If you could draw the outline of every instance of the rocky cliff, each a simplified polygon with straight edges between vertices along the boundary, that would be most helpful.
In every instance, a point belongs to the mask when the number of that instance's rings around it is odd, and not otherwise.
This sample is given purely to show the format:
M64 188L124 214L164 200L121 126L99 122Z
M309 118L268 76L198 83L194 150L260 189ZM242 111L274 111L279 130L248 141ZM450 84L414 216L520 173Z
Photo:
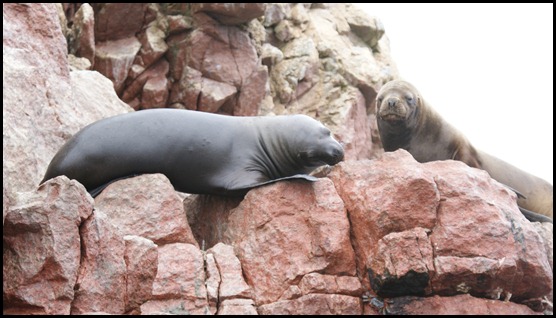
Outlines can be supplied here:
M442 314L529 314L552 309L552 224L529 223L519 212L514 195L483 172L452 161L418 164L406 151L382 154L374 116L374 98L381 85L399 75L389 56L388 40L378 19L366 16L348 4L101 4L90 5L3 4L3 313L8 314L156 313L191 314L341 314L386 313ZM146 175L115 182L93 201L80 183L60 176L38 187L50 160L65 140L87 124L115 114L154 107L182 108L236 115L264 115L305 113L325 123L346 148L346 159L317 182L285 181L251 190L243 199L177 193L164 175Z

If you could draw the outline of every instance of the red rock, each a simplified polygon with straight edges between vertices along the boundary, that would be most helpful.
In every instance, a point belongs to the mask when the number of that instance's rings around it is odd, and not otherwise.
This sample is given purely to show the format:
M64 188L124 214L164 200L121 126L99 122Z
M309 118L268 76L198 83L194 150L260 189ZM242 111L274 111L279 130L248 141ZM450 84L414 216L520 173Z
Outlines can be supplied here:
M272 303L259 306L258 310L261 315L291 315L295 314L300 315L362 315L362 306L360 298L345 295L325 294L309 294L293 300L283 300Z
M153 284L153 299L147 302L141 306L141 312L145 314L156 311L173 312L176 310L185 310L192 314L204 314L209 312L207 297L207 292L205 286L205 277L203 256L200 250L191 244L177 243L159 246L158 251L158 270L157 275Z
M145 21L144 17L147 7L147 3L106 3L102 4L95 4L95 36L97 42L110 41L118 40L135 36L139 32Z
M432 246L425 230L417 227L403 232L394 232L387 235L380 239L376 247L372 250L367 263L367 267L369 272L371 285L378 295L389 297L409 295L423 295L431 293L430 285L430 277L434 273L433 254Z
M253 288L255 302L259 305L276 301L298 277L314 272L332 275L355 275L354 255L349 238L349 225L343 203L337 194L331 181L327 179L322 179L314 183L303 181L284 181L251 190L237 208L231 212L224 242L233 246L241 263L247 283Z
M186 66L181 75L182 77L172 85L169 101L171 103L180 103L184 105L186 109L194 110L198 110L199 97L202 87L202 73L192 68Z
M552 288L552 271L547 258L542 238L538 234L531 222L527 221L517 208L516 195L504 186L490 178L485 171L470 168L460 162L444 161L424 164L434 175L436 183L441 194L441 199L438 211L438 224L431 234L430 239L433 245L437 271L432 283L433 290L441 294L450 294L463 283L470 294L486 297L495 297L500 291L511 292L513 301L541 297L548 294ZM457 272L460 278L456 280L452 279Z
M396 315L531 315L536 313L526 306L509 302L476 298L466 294L449 297L444 297L436 296L424 298L416 297L404 297L391 299L392 303L388 307L389 314Z
M159 76L149 78L143 87L143 91L141 97L141 109L157 108L161 108L167 106L167 101L169 93L169 84L167 78L163 74L157 75Z
M360 296L363 292L361 284L357 277L324 275L317 273L310 273L304 276L299 283L300 291L303 295L314 293L329 294L344 294L352 296Z
M124 256L126 267L126 277L125 312L139 308L140 305L152 298L152 286L157 273L158 257L157 245L150 240L137 236L130 235L123 237L125 245L125 252Z
M74 180L70 181L67 177L61 176L47 182L36 191L25 193L21 192L12 199L3 226L3 314L49 314L54 315L69 314L72 300L74 296L74 285L77 278L81 252L79 230L80 223L92 213L92 199L86 192L85 188Z
M234 253L233 247L222 243L219 243L207 251L207 255L213 254L220 274L220 282L218 296L220 301L236 298L251 298L252 291L243 278L241 264Z
M133 36L117 40L100 42L97 40L94 65L95 65L95 70L107 77L114 83L114 89L120 97L124 88L124 83L127 77L136 55L141 47L141 43Z
M268 94L267 90L268 90L267 86L269 75L266 67L259 65L253 72L244 82L239 93L238 101L232 113L236 116L255 116L259 114L260 104L264 98Z
M223 24L234 25L248 22L263 15L266 6L262 3L191 3L191 9L193 13L200 12L205 12Z
M125 246L122 238L108 217L97 208L91 217L84 222L80 229L82 254L75 291L75 297L72 302L71 314L101 311L114 314L123 314L125 310L126 267L124 259Z
M93 67L95 54L94 15L93 8L88 3L84 3L78 9L73 19L73 23L69 40L69 53L73 54L78 57L83 57L88 59Z
M174 190L168 179L163 174L154 174L150 175L142 175L117 181L111 184L95 198L95 208L104 211L109 217L111 221L119 230L122 235L138 235L149 239L158 245L179 242L197 245L188 224L181 200Z
M122 100L129 103L131 101L135 98L140 96L144 89L145 84L151 79L155 79L155 81L160 82L160 81L164 82L169 71L169 64L166 60L162 59L147 69L143 70L137 65L132 66L132 70L138 73L132 81L126 87L122 95ZM140 108L150 108L148 103L142 104ZM168 90L167 82L166 84L159 85L162 89L164 88ZM161 92L157 95L163 95L169 92ZM152 98L151 100L147 99L151 103Z
M253 300L249 299L228 299L221 302L217 315L258 315L257 310L255 309Z
M350 219L352 240L358 260L360 274L365 272L364 265L373 249L381 238L392 232L402 232L417 227L432 229L436 223L436 211L439 199L439 194L433 177L405 151L401 150L393 153L385 153L381 158L372 161L366 160L351 162L342 162L334 167L329 175L336 187L340 196L344 201Z

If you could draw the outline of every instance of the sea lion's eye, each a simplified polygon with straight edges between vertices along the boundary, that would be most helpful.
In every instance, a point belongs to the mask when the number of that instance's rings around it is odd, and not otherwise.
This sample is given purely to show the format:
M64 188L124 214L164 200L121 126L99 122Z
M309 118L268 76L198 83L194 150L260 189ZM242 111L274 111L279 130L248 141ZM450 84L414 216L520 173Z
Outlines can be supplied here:
M408 103L413 103L414 100L412 96L406 96L405 98Z

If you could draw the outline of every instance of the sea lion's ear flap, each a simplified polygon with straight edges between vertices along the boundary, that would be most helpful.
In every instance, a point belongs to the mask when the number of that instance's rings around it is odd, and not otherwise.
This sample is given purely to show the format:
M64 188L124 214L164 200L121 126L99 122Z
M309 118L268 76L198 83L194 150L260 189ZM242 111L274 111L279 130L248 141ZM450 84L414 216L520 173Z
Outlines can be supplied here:
M475 168L482 169L482 164L479 159L477 151L470 145L467 146L469 147L460 147L456 153L455 152L453 160L458 160L463 162L469 166Z

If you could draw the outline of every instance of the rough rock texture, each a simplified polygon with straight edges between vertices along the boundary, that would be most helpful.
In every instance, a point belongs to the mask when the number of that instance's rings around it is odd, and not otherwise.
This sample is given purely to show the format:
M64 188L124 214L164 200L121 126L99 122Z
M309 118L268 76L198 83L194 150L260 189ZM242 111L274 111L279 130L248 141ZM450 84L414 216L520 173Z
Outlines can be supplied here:
M403 151L381 155L374 114L374 96L383 83L399 75L389 56L388 40L378 18L370 18L347 4L113 4L3 4L3 35L3 314L285 314L372 314L388 312L422 314L492 314L552 312L553 225L530 223L518 212L514 195L482 172L454 161L419 164ZM94 201L78 183L59 176L36 189L52 156L71 135L94 120L130 111L134 108L172 107L239 115L309 114L325 123L345 146L347 161L331 169L322 169L319 182L285 181L251 190L243 199L176 193L164 175L146 175L114 182ZM96 71L76 71L92 67Z
M167 177L161 174L148 174L126 179L111 184L95 198L95 208L104 211L121 235L137 235L148 239L159 245L170 243L188 243L197 245L187 221L182 202Z
M157 273L158 265L158 254L157 245L150 240L139 236L130 235L124 236L125 250L124 258L126 266L126 285L125 312L129 312L136 309L142 304L152 298L152 293L153 283Z
M241 262L247 283L253 287L255 302L259 305L277 301L293 285L297 285L298 280L304 275L316 272L333 275L355 275L355 259L349 238L349 225L345 209L330 180L324 179L313 183L298 181L282 182L254 189L248 193L239 206L231 212L225 241L235 247L236 253ZM265 198L275 198L270 200Z
M531 223L524 218L517 208L515 194L489 177L487 173L454 161L442 161L423 164L417 163L404 149L390 153L386 153L378 160L340 163L330 175L346 205L354 238L354 244L360 271L365 266L369 271L371 287L381 296L390 297L412 294L417 295L470 293L476 296L497 299L510 295L517 301L543 297L551 292L553 277L543 240Z
M80 235L82 239L82 250L81 261L71 313L78 314L100 311L113 314L123 314L125 309L126 267L124 260L125 245L123 239L106 215L99 210L95 210L91 217L84 222L80 229Z
M402 297L390 300L386 310L382 309L384 313L388 313L394 315L494 315L531 315L536 313L526 306L504 301L483 299L473 297L469 295L458 295L451 297L446 297L436 296L424 298L416 297Z
M68 180L64 175L46 182L40 189L30 192L19 192L8 209L3 229L3 314L47 314L51 315L70 314L70 306L74 296L74 286L80 265L80 243L79 224L93 212L93 201L82 185L75 181Z

